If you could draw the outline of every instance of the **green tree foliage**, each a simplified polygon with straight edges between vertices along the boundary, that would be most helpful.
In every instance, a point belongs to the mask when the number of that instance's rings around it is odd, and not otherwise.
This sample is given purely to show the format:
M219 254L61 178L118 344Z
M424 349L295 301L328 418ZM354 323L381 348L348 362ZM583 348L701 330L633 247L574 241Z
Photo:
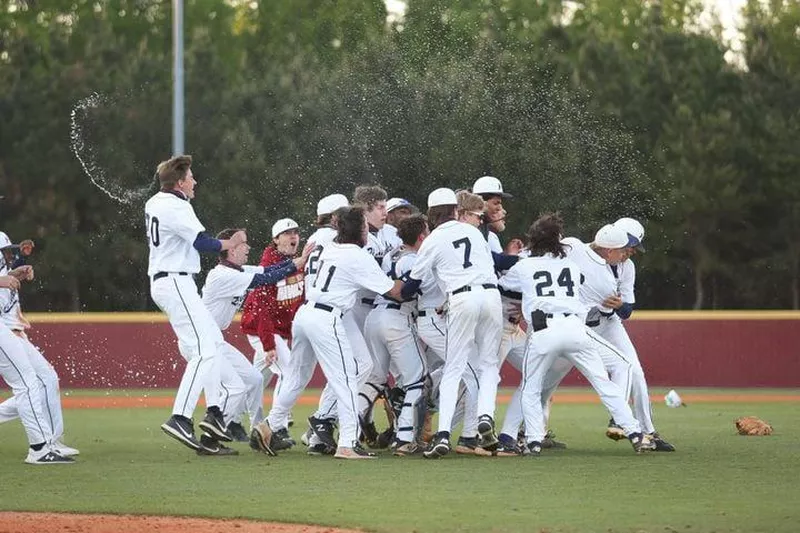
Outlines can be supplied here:
M700 25L701 0L539 0L408 0L404 18L390 22L381 0L262 0L258 1L186 0L186 81L187 151L194 155L198 183L196 209L210 231L246 226L256 247L266 244L273 221L289 215L309 230L317 198L334 191L349 195L358 183L378 183L423 207L428 191L438 186L467 187L480 175L495 174L513 194L505 239L521 235L538 212L558 209L566 216L569 232L590 241L598 226L621 216L636 216L646 223L648 252L638 258L640 306L660 308L800 308L800 154L800 122L796 102L800 89L800 9L796 1L750 1L743 13L743 51L733 62L717 28ZM30 0L0 0L0 187L3 229L15 239L35 238L38 280L24 292L29 310L138 310L150 308L141 204L154 190L154 165L170 155L171 49L171 3L142 0L105 0L43 3ZM127 202L111 199L86 174L96 182Z

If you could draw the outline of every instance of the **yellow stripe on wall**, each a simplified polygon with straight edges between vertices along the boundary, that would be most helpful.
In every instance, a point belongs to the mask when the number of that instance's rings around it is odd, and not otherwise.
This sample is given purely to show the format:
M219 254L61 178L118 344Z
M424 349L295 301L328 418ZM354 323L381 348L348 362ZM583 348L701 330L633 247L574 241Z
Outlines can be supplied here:
M768 310L750 310L748 311L635 311L631 319L637 321L651 321L744 320L750 321L759 320L800 320L800 311ZM95 313L26 313L26 317L32 324L59 323L160 323L167 322L166 314L155 312L135 312ZM237 315L236 320L241 316Z

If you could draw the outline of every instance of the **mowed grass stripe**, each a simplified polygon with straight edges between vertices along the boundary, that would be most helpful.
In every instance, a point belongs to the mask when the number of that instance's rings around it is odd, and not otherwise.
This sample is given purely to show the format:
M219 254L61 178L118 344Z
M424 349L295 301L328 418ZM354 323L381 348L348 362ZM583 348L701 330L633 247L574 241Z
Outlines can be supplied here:
M154 514L241 518L322 524L389 532L423 531L472 531L633 532L687 531L691 532L796 531L799 520L797 475L798 467L796 405L777 403L706 403L675 410L656 404L655 415L660 431L679 448L677 453L635 456L627 442L614 443L603 436L607 414L600 404L555 404L552 427L570 448L537 458L486 459L451 455L439 461L381 456L377 461L345 462L307 456L301 447L272 458L250 452L246 445L234 444L243 455L226 458L198 457L163 435L159 427L169 414L168 409L143 408L69 410L66 414L67 442L81 449L79 464L63 467L38 468L24 465L25 441L20 423L0 424L0 468L4 487L0 510L17 510ZM773 437L751 438L736 436L733 421L738 415L760 415L777 429ZM300 405L294 412L298 423L291 433L298 439L313 407Z

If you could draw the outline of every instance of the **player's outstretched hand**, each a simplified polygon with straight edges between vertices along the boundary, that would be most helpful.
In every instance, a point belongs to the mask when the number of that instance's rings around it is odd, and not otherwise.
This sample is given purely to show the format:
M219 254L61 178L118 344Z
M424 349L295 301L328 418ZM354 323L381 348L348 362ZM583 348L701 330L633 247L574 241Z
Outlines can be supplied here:
M20 283L17 278L10 275L0 276L0 288L16 290L20 289Z
M293 260L298 271L302 271L310 255L316 247L316 245L313 241L306 244L300 257L296 258Z
M603 306L607 308L614 309L618 309L622 307L623 303L622 299L618 295L614 295L606 298L603 302Z
M271 366L276 360L277 357L277 353L275 349L273 349L265 352L265 363L267 367Z
M518 255L524 247L524 242L516 237L508 242L505 249L505 253L511 255Z
M34 279L34 271L32 266L28 265L23 265L10 271L9 275L15 278L20 281L30 281Z

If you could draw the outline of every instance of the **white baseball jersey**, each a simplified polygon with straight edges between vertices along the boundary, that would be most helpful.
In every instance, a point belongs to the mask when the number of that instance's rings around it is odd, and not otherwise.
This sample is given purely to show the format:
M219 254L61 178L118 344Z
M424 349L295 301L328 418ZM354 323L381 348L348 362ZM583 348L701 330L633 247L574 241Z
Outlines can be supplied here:
M389 274L390 279L406 281L409 277L411 270L416 259L416 251L400 250L395 250L384 258L384 267L381 269ZM416 301L412 300L401 304L401 311L409 314L417 308ZM378 294L375 299L375 304L390 303L398 303L391 300L389 300Z
M448 221L434 229L421 245L411 276L413 279L422 280L432 275L438 280L441 288L448 294L466 285L495 284L497 280L494 271L494 263L489 245L479 230L471 225L456 221Z
M630 258L620 264L613 266L609 265L609 268L616 277L619 294L623 302L632 304L636 302L635 295L635 289L636 269L635 264Z
M491 251L497 253L504 253L502 245L496 233L489 231L487 236L487 240L489 244Z
M606 261L590 248L588 244L582 242L576 238L570 237L562 240L562 243L569 245L565 249L568 258L578 265L585 278L583 283L580 287L580 296L583 302L605 313L612 313L613 309L603 307L602 302L608 297L618 294L617 282Z
M374 293L382 294L391 290L395 284L389 279L375 260L366 250L354 244L341 244L334 242L325 246L319 259L318 271L306 294L309 301L334 307L343 312L350 310L356 303L357 293L361 290L367 290Z
M395 250L400 248L403 244L402 239L398 235L396 227L387 223L384 226L381 231L387 244L390 246L390 250Z
M585 317L588 309L587 305L581 301L579 294L581 283L581 271L577 264L566 258L559 258L547 253L547 255L522 259L500 278L499 283L504 289L522 293L522 308L525 317L529 319L533 311L540 310L546 313L569 313Z
M374 231L370 230L368 233L367 243L364 249L377 260L378 264L382 264L384 256L390 252L393 247L391 243L391 230L387 230L387 226L385 225L380 230Z
M227 330L234 318L235 314L239 309L244 301L255 274L263 273L263 267L245 266L240 270L227 264L220 263L209 272L202 290L202 299L204 304L221 330Z
M319 258L325 246L333 241L337 235L337 230L330 226L324 226L318 228L309 238L307 242L311 243L315 243L315 249L309 256L304 269L305 292L307 295L316 276L319 262Z
M18 291L10 289L0 289L0 312L2 323L6 325L10 330L22 331L30 327L30 323L22 315ZM0 232L0 247L8 246L13 243L10 239L4 232ZM0 256L0 275L7 275L10 267Z
M158 192L145 203L146 230L149 243L149 260L148 275L152 276L159 272L186 272L192 274L200 272L200 255L193 245L199 233L205 231L205 227L199 221L189 201L169 192Z

